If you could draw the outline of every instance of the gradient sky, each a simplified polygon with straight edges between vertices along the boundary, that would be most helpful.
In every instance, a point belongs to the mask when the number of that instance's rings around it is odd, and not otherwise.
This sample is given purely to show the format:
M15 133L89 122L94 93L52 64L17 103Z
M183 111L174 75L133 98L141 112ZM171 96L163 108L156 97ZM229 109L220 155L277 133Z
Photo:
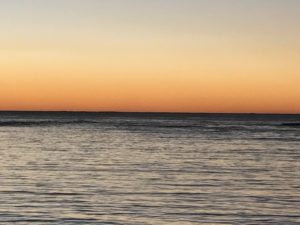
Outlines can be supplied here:
M144 111L231 112L300 113L300 0L295 0L0 0L0 110L66 110L103 111Z

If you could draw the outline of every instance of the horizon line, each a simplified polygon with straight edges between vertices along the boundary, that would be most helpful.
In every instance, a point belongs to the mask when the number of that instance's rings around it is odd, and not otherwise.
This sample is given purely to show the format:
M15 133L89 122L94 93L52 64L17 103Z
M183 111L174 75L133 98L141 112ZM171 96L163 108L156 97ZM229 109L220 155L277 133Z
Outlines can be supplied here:
M29 112L36 113L48 113L52 112L55 113L111 113L116 114L121 113L119 114L125 113L146 114L222 114L226 115L230 114L249 115L300 115L300 113L282 113L252 112L188 112L182 111L182 112L162 111L99 111L79 110L0 110L0 113L5 112L26 112L31 113Z

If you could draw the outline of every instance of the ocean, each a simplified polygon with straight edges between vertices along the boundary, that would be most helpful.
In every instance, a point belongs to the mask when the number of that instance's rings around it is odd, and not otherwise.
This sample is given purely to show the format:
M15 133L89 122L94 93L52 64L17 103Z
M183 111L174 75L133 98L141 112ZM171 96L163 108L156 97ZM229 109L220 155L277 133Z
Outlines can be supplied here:
M211 114L148 113L21 112L0 112L0 224L33 225L118 224L175 224L179 225L192 224L300 224L300 115Z

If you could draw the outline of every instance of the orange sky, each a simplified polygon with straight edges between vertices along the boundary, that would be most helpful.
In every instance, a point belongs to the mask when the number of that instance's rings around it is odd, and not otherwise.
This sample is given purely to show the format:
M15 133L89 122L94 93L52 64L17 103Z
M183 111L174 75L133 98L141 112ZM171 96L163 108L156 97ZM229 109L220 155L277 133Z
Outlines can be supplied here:
M235 0L230 0L225 4L218 1L197 1L193 0L181 1L139 1L122 0L104 1L86 0L40 1L28 0L27 4L15 0L0 4L0 14L2 18L0 24L0 110L67 110L98 111L161 111L184 112L233 112L300 113L300 32L299 1L290 0L284 1L268 1L244 0L237 4Z

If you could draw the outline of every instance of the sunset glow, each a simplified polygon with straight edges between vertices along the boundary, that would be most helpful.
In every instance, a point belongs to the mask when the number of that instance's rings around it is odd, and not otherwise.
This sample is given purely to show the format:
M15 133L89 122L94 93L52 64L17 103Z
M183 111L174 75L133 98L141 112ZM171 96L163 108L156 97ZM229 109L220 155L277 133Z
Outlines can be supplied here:
M300 113L300 0L230 0L226 1L210 0L89 0L11 0L0 2L0 110L54 110L107 111L147 111L192 112L236 112L259 113Z

